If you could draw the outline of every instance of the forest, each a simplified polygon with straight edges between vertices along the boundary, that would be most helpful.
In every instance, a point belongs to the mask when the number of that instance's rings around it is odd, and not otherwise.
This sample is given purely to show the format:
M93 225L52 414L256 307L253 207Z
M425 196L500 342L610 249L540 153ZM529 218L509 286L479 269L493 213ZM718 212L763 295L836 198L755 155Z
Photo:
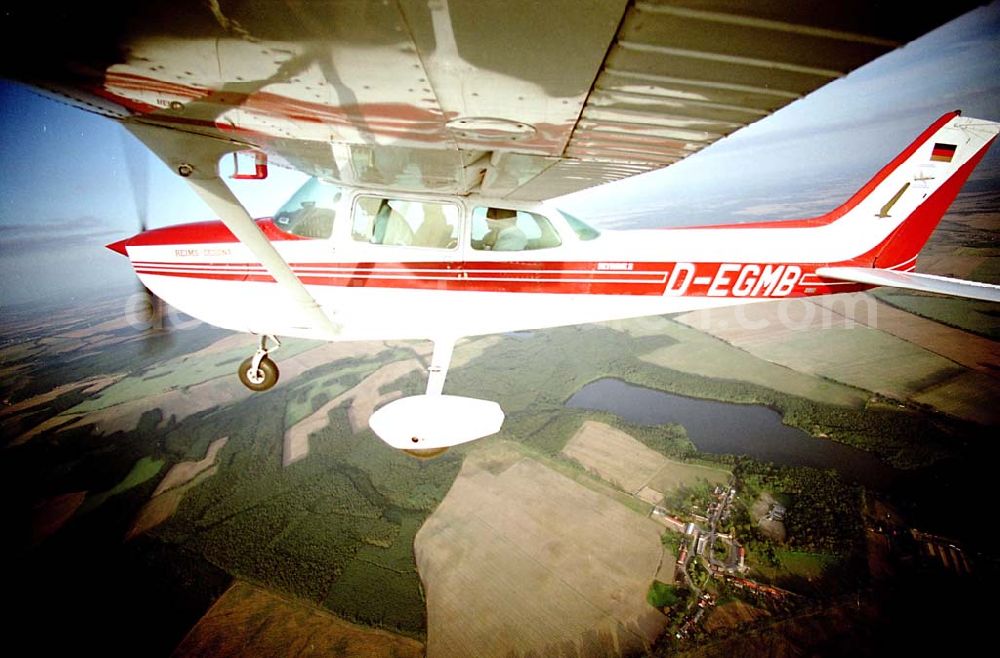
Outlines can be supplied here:
M734 474L740 495L731 520L731 528L746 548L749 560L757 576L798 592L825 598L863 586L867 581L868 572L865 557L865 534L863 524L864 490L859 486L844 482L835 471L777 465L739 458L734 466ZM783 503L786 509L783 519L786 534L783 542L763 531L752 510L753 504L764 491Z

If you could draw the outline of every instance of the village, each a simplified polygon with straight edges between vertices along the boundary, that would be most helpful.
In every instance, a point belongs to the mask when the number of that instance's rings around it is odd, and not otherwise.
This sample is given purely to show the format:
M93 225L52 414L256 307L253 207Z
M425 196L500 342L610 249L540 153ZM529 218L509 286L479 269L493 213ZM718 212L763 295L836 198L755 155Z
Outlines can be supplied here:
M661 505L654 506L650 516L671 530L683 535L675 567L675 582L688 587L692 594L677 621L676 639L681 640L692 636L706 615L718 602L718 596L709 589L717 591L717 587L706 587L707 582L712 579L763 604L782 605L797 594L772 585L758 582L748 577L747 553L745 547L737 540L732 532L721 532L720 528L731 518L737 494L734 481L715 486L711 494L712 500L703 511L694 505L688 514L693 520L686 523ZM760 522L782 522L787 510L783 505L772 501Z

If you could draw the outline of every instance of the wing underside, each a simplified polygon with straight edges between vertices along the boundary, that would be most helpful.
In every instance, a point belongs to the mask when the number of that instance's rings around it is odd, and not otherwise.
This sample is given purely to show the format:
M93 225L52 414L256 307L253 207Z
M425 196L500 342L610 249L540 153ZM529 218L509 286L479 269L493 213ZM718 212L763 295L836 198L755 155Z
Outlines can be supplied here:
M225 138L269 153L274 161L347 184L395 190L471 192L522 200L545 199L670 165L959 14L972 3L936 3L914 11L866 1L733 3L725 0L653 1L614 0L525 2L451 0L345 1L156 0L142 3L117 3L106 15L85 2L19 3L6 14L2 74L42 87L92 111L187 132Z

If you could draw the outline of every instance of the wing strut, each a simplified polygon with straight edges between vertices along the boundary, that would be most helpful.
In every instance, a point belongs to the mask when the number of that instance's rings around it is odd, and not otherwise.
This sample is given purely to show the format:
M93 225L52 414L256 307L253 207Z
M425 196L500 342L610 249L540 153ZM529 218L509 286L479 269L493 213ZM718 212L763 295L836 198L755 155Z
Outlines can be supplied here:
M434 340L434 344L426 389L426 395L441 395L457 338L451 337L441 337Z
M255 256L283 290L290 302L290 312L294 314L302 328L321 332L331 340L340 333L340 329L323 310L257 225L238 199L224 182L218 169L218 163L224 155L246 149L245 145L147 124L125 121L124 126L148 147L175 172L182 176L236 237ZM262 313L279 313L286 309L261 309Z

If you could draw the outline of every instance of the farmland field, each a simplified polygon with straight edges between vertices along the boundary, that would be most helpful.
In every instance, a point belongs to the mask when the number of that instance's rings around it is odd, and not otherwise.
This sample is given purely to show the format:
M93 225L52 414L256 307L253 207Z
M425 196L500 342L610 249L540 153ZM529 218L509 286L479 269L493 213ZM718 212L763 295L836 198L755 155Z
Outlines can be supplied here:
M857 321L872 328L899 338L968 368L988 372L1000 365L1000 347L992 340L909 313L880 301L873 306L864 304L870 312L853 316ZM843 305L837 297L818 299L816 303L837 313Z
M976 421L985 425L995 425L1000 422L1000 396L997 389L996 377L979 372L964 371L949 379L926 389L912 398L917 402L925 404L955 416Z
M580 463L584 468L625 491L633 494L639 491L668 461L665 457L643 445L625 433L602 423L594 421L586 421L563 449L562 454Z
M995 304L928 295L902 290L881 289L872 293L879 299L904 311L995 340L1000 337L994 308Z
M682 462L669 459L649 448L622 431L595 421L586 421L564 448L562 454L578 462L586 469L627 492L635 494L644 487L648 487L662 494L683 486L690 486L702 479L714 484L727 482L730 472L721 468Z
M280 595L242 581L236 581L187 635L172 655L176 658L210 657L217 658L251 656L327 656L347 658L357 656L376 658L416 658L423 655L421 644L415 640L349 623L324 610L297 599Z
M770 616L764 609L750 605L737 599L718 606L711 611L706 620L705 627L707 631L713 632L729 628L735 628L752 622L763 617Z
M500 444L493 444L470 454L449 494L417 534L415 552L428 603L428 656L503 656L532 652L542 655L581 651L586 655L616 655L643 649L663 630L664 618L646 602L646 594L661 560L660 525Z
M666 493L682 487L689 487L703 480L713 484L725 484L731 475L727 470L717 467L667 460L667 463L650 479L650 486L655 489Z
M713 310L713 322L708 328L714 335L763 359L786 367L899 399L906 399L961 372L961 366L951 359L885 332L867 327L859 321L853 324L843 321L843 310L827 301L825 306L799 300L790 300L775 303L759 304L739 311L745 318L737 323L737 310ZM850 316L868 305L844 299L840 301ZM729 323L719 320L726 311L734 315ZM696 316L690 314L680 319L686 322L694 321ZM939 337L935 344L939 352L944 339ZM958 341L960 336L952 336L951 340Z
M725 321L722 315L730 313L732 309L717 309L708 314L704 312L686 314L679 317L677 322L665 322L661 327L663 332L681 342L654 350L640 356L643 360L658 366L706 377L749 382L778 391L823 403L857 407L863 405L867 396L864 391L821 377L797 371L780 364L772 363L736 346L728 344L697 329L710 330L714 322Z
M789 335L778 335L767 345L758 346L757 352L764 358L868 390L903 399L921 390L931 383L948 377L960 371L951 361L892 336L866 328L831 328Z

